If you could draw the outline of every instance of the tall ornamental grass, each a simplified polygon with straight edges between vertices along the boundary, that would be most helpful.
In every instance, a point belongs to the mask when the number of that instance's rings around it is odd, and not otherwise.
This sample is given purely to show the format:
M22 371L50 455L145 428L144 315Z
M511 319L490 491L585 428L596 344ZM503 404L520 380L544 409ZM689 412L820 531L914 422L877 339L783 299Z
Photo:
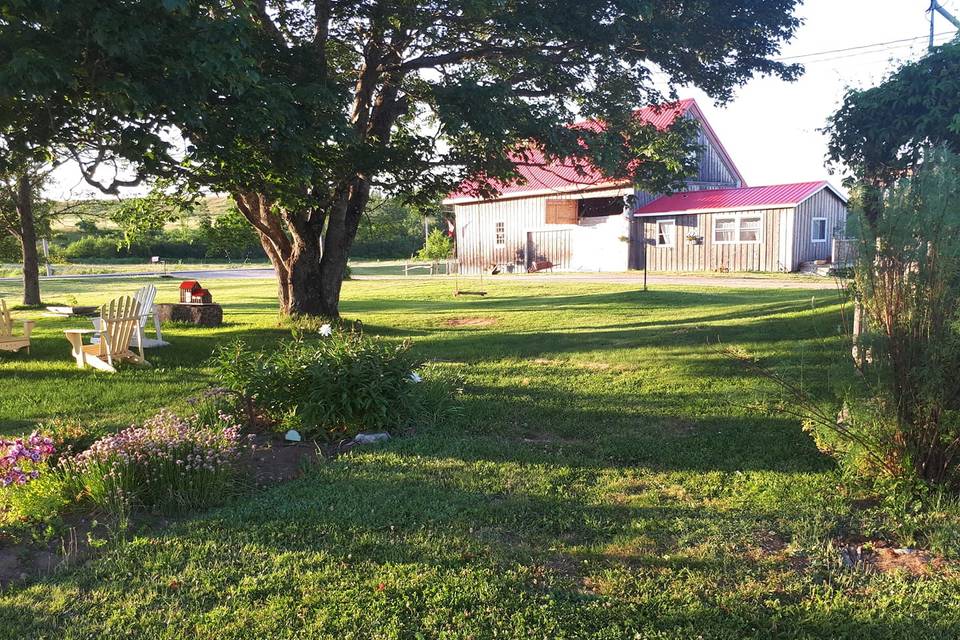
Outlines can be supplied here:
M853 361L859 375L844 393L846 400L840 413L821 408L793 385L773 375L798 398L798 412L804 413L822 448L831 452L848 471L857 475L908 484L918 490L933 488L960 491L960 157L945 150L929 150L921 169L879 192L867 189L870 207L864 207L863 193L854 200L855 232L859 240L853 291L863 322L862 333L854 336Z

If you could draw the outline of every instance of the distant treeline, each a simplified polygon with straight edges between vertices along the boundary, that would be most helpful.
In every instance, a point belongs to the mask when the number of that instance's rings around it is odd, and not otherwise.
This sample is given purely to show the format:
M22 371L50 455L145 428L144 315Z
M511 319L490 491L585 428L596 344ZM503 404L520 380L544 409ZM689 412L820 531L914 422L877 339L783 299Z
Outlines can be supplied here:
M55 225L49 232L51 262L64 262L145 260L155 255L167 260L204 260L249 261L266 260L266 256L253 229L231 203L227 206L221 201L214 200L210 208L204 202L187 218L173 223L160 230L148 231L127 246L120 231L109 224L111 202L98 202L84 211L70 228ZM423 217L415 211L392 199L373 198L362 222L351 252L355 259L392 259L409 257L424 245ZM19 245L10 237L0 239L0 262L20 262Z

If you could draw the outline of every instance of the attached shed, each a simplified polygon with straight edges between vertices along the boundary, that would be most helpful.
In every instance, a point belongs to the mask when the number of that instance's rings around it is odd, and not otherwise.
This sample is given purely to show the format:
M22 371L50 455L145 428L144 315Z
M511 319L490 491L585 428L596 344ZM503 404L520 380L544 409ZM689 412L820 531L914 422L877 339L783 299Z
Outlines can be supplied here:
M659 271L795 271L805 262L831 259L832 240L845 234L847 210L845 197L825 181L784 185L689 191L662 197L637 208L631 224L631 268Z

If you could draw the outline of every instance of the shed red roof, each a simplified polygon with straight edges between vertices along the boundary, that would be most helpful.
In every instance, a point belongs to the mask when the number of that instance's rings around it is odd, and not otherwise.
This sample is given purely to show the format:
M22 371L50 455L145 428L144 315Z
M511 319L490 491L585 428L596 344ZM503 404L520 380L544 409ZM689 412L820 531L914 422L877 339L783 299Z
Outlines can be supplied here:
M507 184L497 181L490 181L502 195L514 194L545 190L558 190L573 187L594 187L608 184L629 187L630 180L613 181L604 176L588 162L575 159L568 159L547 161L539 150L532 148L522 153L517 153L512 156L523 179ZM686 114L695 103L693 99L685 99L668 105L650 106L639 109L635 112L636 117L661 130L668 128L680 117ZM451 199L472 197L472 193L475 183L465 183L456 191L447 197ZM579 123L573 126L597 127L598 123L589 121Z
M706 212L710 211L739 210L796 206L814 194L825 188L831 189L838 197L843 197L825 181L816 181L790 184L681 192L659 198L637 209L633 215L646 215L700 211Z
M198 281L190 280L181 282L179 289L186 290L195 290L201 287Z

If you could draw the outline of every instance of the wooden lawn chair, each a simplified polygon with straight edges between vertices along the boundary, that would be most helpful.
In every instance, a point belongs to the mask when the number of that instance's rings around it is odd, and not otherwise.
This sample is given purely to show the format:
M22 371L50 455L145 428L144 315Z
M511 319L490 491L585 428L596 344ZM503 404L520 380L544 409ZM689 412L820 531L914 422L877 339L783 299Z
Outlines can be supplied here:
M83 345L83 335L96 332L92 329L65 330L65 333L72 346L72 355L76 358L78 368L83 368L88 365L96 369L116 373L115 364L122 362L129 362L140 365L150 365L145 359L138 329L140 320L140 312L139 303L131 296L123 296L103 305L100 310L100 338L95 344ZM130 342L133 338L138 354L131 350Z
M0 299L0 350L15 352L26 347L28 355L30 352L30 346L31 342L30 338L35 322L31 320L27 320L23 321L23 330L22 335L14 335L13 330L14 324L9 310L4 299Z
M144 348L164 347L170 344L162 339L161 323L156 313L154 301L156 296L157 290L153 284L147 284L136 291L133 296L134 300L139 304L138 336L131 336L130 347L142 346ZM92 318L93 323L96 333L91 339L91 344L96 344L99 340L99 334L101 330L101 318ZM151 315L153 321L155 338L146 337L144 329ZM139 336L140 343L135 342Z

